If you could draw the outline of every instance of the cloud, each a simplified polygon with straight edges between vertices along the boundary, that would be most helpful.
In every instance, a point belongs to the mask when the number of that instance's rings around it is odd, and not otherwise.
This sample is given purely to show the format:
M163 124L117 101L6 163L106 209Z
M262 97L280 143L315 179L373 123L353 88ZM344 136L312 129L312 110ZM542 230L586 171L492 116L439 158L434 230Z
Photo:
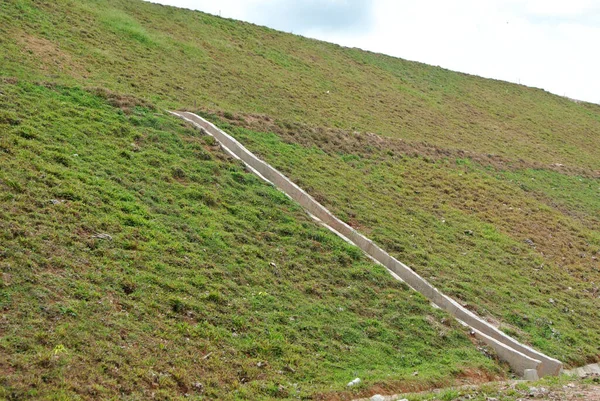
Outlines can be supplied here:
M513 0L509 2L515 11L523 10L525 14L541 16L568 17L574 17L581 16L589 12L594 10L598 11L599 7L597 1L593 0L572 0L568 1L560 0Z
M309 31L330 32L347 32L357 30L364 32L373 27L373 0L299 0L295 1L283 0L222 0L218 2L211 0L150 0L151 2L191 9L199 10L224 17L238 19L266 26L283 31L304 34Z
M441 0L422 0L418 2L407 2L392 0L375 0L373 13L376 23L371 31L364 33L331 33L318 38L349 46L357 47L489 78L499 79L541 88L560 95L600 103L600 80L595 79L600 68L600 53L595 51L600 33L600 24L588 23L596 17L594 4L587 5L577 1L571 7L528 0L520 7L522 0L489 0L484 2L472 0L456 0L452 2ZM552 22L549 18L560 19Z
M262 2L248 11L248 19L284 31L293 31L299 33L317 30L321 32L347 32L356 31L365 32L369 31L373 24L373 0L307 0L301 1L272 0Z
M448 69L539 87L560 95L600 103L600 80L596 78L600 67L600 52L596 51L600 34L600 3L596 0L455 0L451 2L446 0L237 0L153 0L153 1L196 9L230 18L239 19L351 47L355 47L440 66Z
M503 6L513 14L520 14L530 22L537 24L546 24L557 25L563 23L569 23L590 26L600 26L600 3L596 0L572 0L567 2L560 0L512 0Z

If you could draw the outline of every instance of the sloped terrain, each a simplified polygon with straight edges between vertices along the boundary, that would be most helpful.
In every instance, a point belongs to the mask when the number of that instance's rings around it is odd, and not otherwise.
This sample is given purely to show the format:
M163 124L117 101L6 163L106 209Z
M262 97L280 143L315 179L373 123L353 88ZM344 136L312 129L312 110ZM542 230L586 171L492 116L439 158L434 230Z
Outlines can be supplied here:
M48 1L6 0L0 6L0 44L4 51L3 73L13 76L92 84L123 93L134 93L166 108L177 109L195 104L219 111L261 113L286 121L310 122L315 125L373 132L381 135L426 142L448 148L495 154L547 164L557 163L600 170L600 142L592 134L600 132L600 106L574 102L537 89L457 73L439 68L308 39L241 22L190 11L131 0Z
M0 85L0 147L0 268L2 272L0 343L0 394L6 398L91 399L124 397L128 399L203 397L225 399L295 398L339 391L358 374L368 386L426 387L450 382L459 377L485 378L504 373L495 362L479 351L451 318L429 306L428 302L370 262L358 250L317 225L281 193L243 170L239 163L226 159L210 139L132 98L115 97L108 92L6 81ZM123 105L127 114L107 102Z
M600 360L600 237L600 106L557 97L541 90L471 76L408 61L311 40L236 21L132 0L8 0L0 2L0 268L2 272L0 336L0 383L4 398L178 398L349 398L345 384L358 375L365 383L353 396L377 386L386 391L413 390L464 379L483 380L506 372L474 347L461 328L336 237L313 223L295 204L223 156L212 141L165 114L165 109L186 109L203 113L298 183L340 217L369 236L444 291L517 338L573 366Z
M347 223L369 236L439 288L518 339L570 364L582 365L597 358L600 353L600 315L598 311L598 283L600 279L600 235L597 229L600 222L600 187L597 179L565 175L557 172L523 168L501 169L494 167L495 158L474 155L470 158L426 147L407 147L404 143L351 132L319 130L308 126L282 127L269 121L259 123L254 117L232 118L228 123L212 116L224 128L275 167L284 172ZM277 133L258 132L241 126ZM560 188L570 188L569 194Z

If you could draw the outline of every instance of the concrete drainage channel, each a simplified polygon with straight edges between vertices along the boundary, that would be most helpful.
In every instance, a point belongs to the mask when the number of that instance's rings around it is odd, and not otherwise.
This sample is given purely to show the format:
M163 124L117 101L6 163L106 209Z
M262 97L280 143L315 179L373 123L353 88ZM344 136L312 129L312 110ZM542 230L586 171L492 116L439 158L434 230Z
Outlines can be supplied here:
M338 235L361 249L371 258L386 267L396 278L401 280L430 300L433 304L449 313L462 323L468 326L477 337L495 350L499 358L507 362L516 374L530 380L549 375L559 375L562 369L562 363L518 342L500 331L435 288L410 268L394 258L374 243L335 216L294 183L271 166L258 158L232 137L206 120L190 112L170 112L191 123L205 133L214 137L228 154L243 161L250 170L264 180L272 184L302 206L310 215Z

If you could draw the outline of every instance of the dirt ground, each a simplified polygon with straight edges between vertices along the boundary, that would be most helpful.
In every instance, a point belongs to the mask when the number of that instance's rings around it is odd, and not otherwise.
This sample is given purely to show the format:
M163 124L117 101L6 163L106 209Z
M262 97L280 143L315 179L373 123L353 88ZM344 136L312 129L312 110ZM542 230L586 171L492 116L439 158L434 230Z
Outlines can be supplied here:
M576 400L587 401L600 401L600 385L596 385L592 386L588 385L574 384L571 383L559 389L550 389L542 387L532 387L535 389L528 394L523 394L522 398L517 398L517 400L533 400L562 401L572 401ZM493 400L493 398L488 398L488 400ZM498 398L496 399L500 400L503 398Z
M504 382L481 386L466 386L453 390L443 389L415 394L404 394L389 396L385 396L381 398L365 398L354 401L368 401L372 400L385 401L399 401L403 400L434 401L440 400L449 401L524 401L528 400L543 401L600 401L600 378L596 377L593 381L577 381L547 384L542 382L528 384L528 382L518 381Z

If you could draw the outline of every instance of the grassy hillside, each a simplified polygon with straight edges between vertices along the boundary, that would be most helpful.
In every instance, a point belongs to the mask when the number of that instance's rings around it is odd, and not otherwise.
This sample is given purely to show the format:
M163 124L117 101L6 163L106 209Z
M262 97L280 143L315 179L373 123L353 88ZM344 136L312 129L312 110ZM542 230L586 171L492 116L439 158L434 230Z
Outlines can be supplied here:
M186 109L204 113L293 179L340 216L444 290L510 334L574 366L600 359L600 106L570 101L537 89L495 81L282 33L245 23L134 0L7 0L0 2L0 336L0 398L90 399L207 398L251 399L290 398L343 399L378 392L415 390L459 380L482 380L507 373L471 343L461 327L364 258L359 252L312 222L295 204L224 156L211 141L166 114L164 109ZM365 383L350 394L345 384L358 375Z
M359 250L317 225L287 197L243 170L239 163L226 159L220 150L194 130L182 127L180 121L130 98L117 97L103 91L90 92L75 88L6 81L0 83L0 267L2 280L0 290L0 398L17 399L185 399L236 399L293 398L340 392L358 375L365 383L357 393L376 385L398 390L447 384L460 377L485 378L505 374L500 367L474 346L462 327L366 259ZM129 114L108 103L122 105Z
M5 51L2 70L7 75L105 87L123 93L134 93L167 108L198 105L220 111L262 113L287 121L312 122L316 125L365 131L443 146L550 164L556 163L600 170L600 142L596 136L600 131L600 106L577 103L536 89L475 77L421 64L315 41L240 22L135 0L64 0L52 1L6 0L0 6L0 45Z
M224 128L275 167L283 171L346 222L369 236L434 284L510 334L565 362L580 365L600 357L600 321L598 284L600 279L600 183L598 179L565 175L550 171L527 169L502 170L494 167L491 160L482 158L477 161L454 154L430 152L425 149L409 149L401 142L350 132L317 130L304 126L281 128L276 122L236 119L226 122L212 116Z

